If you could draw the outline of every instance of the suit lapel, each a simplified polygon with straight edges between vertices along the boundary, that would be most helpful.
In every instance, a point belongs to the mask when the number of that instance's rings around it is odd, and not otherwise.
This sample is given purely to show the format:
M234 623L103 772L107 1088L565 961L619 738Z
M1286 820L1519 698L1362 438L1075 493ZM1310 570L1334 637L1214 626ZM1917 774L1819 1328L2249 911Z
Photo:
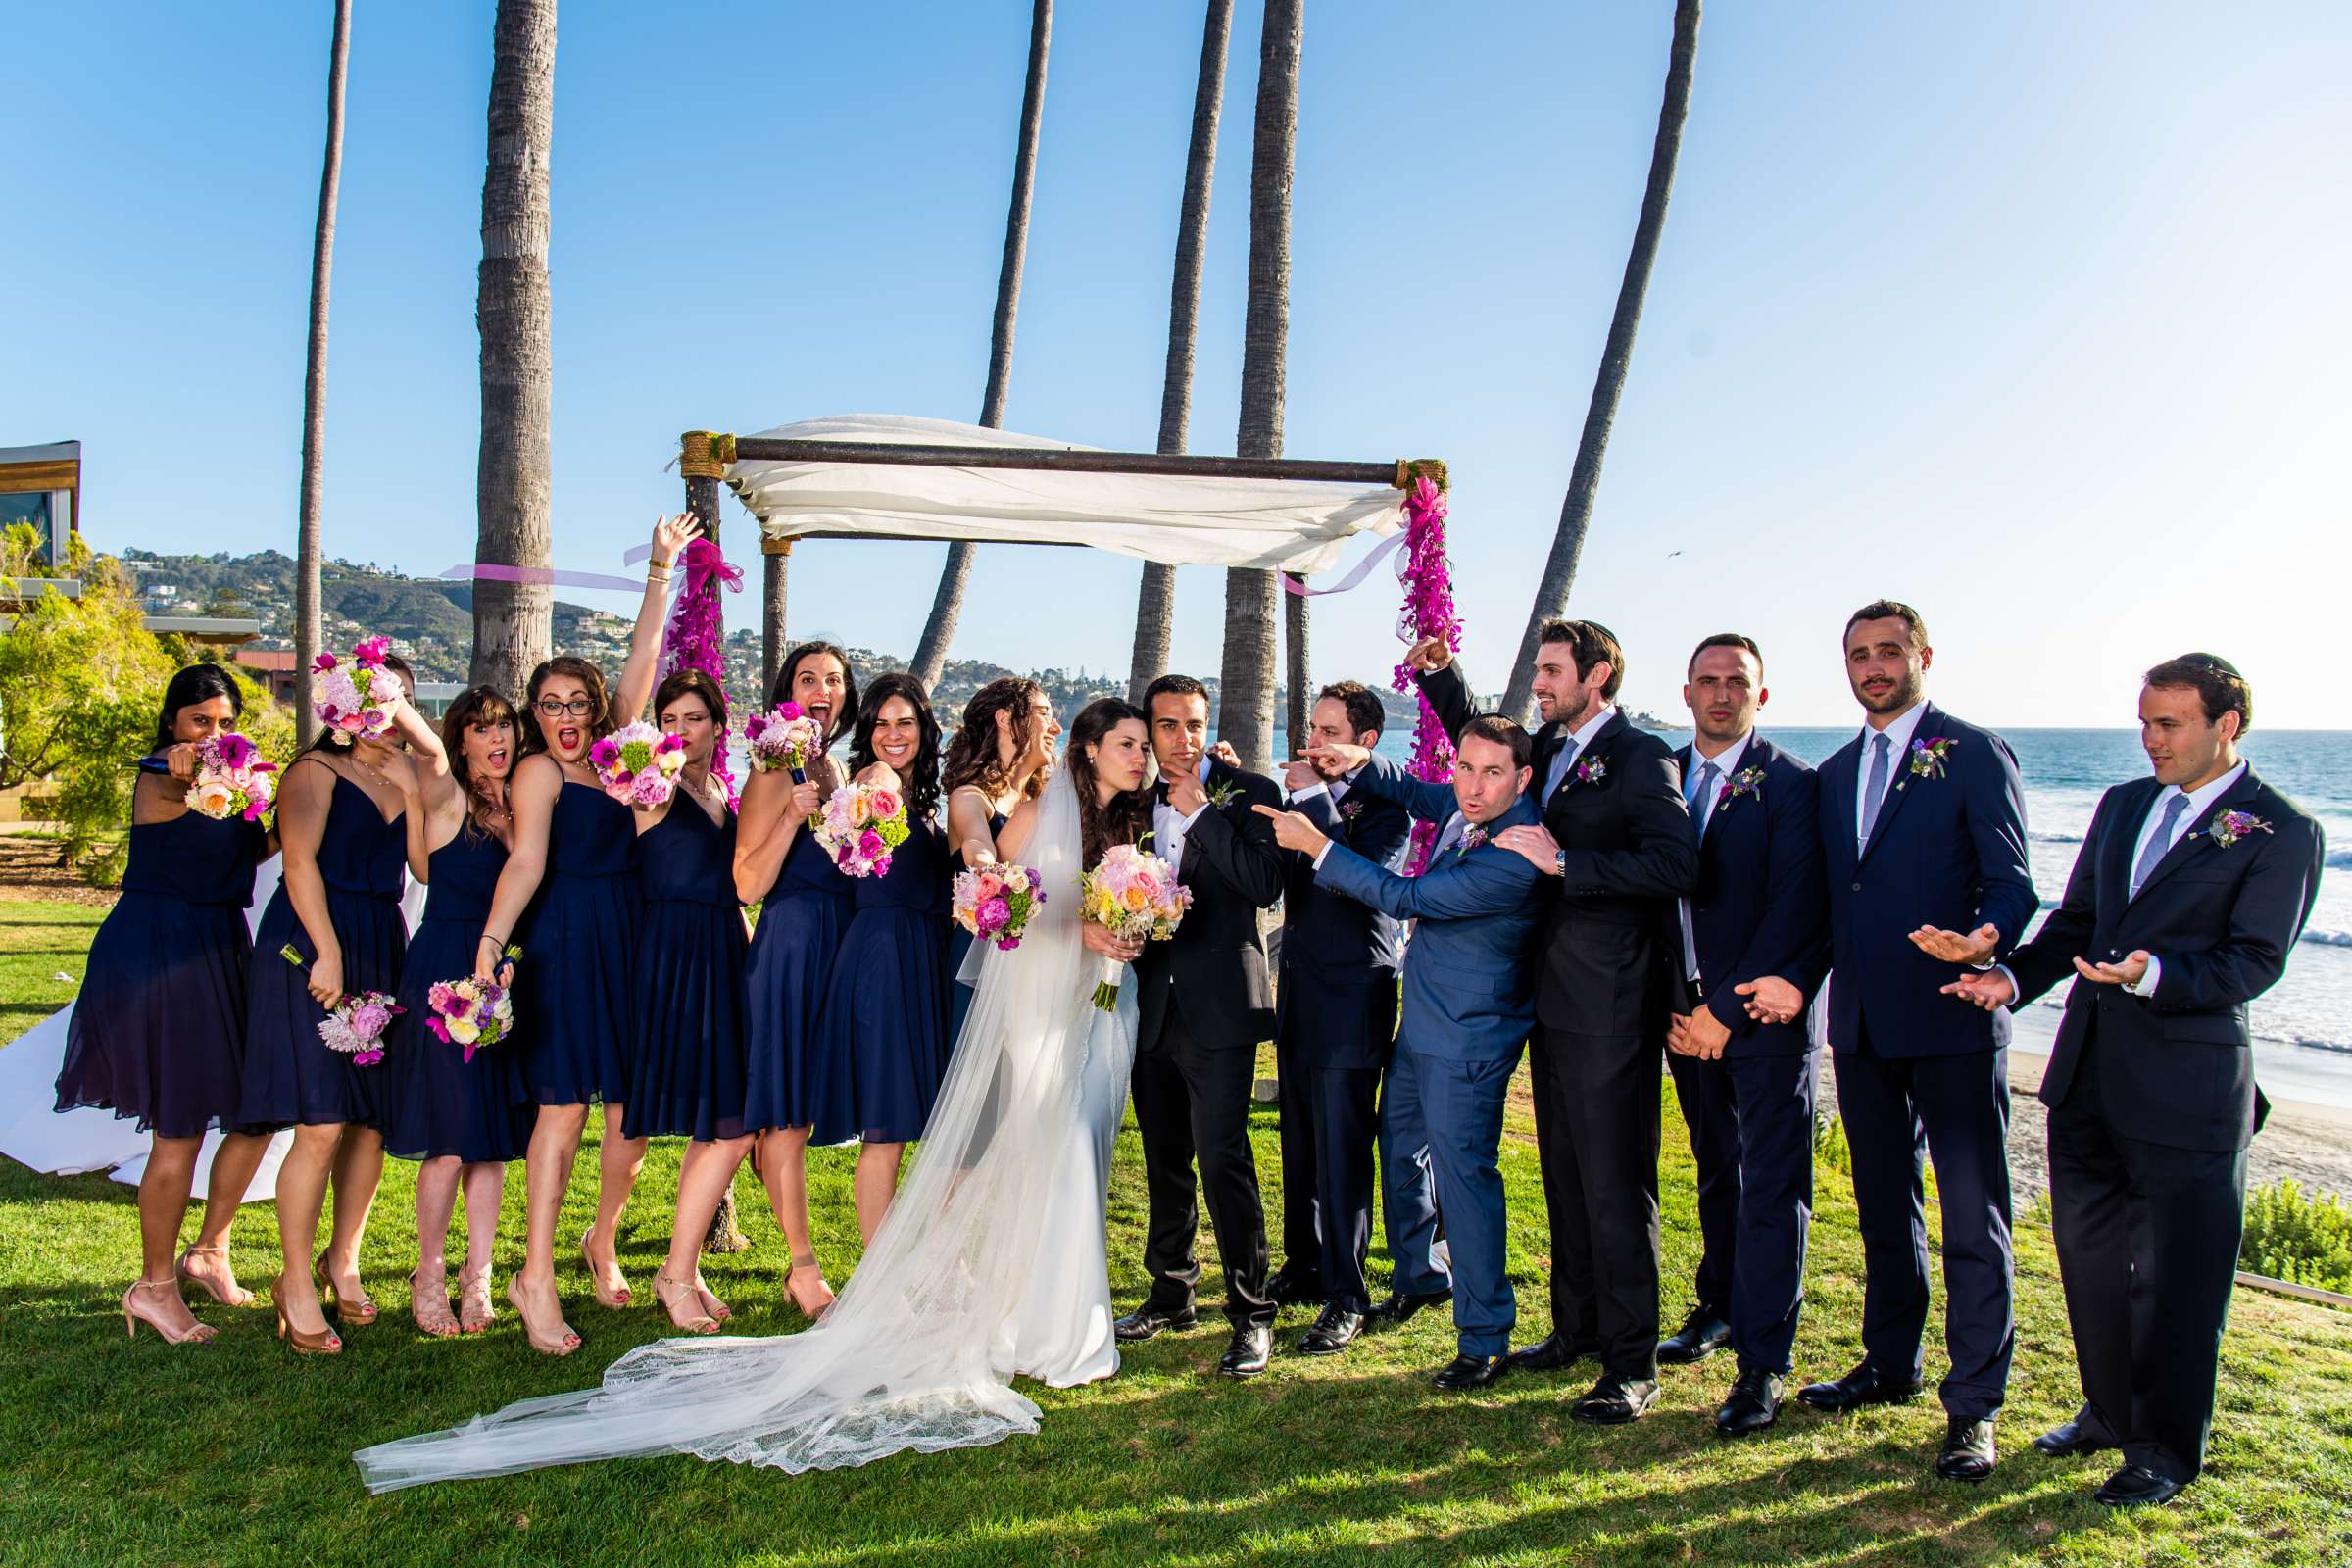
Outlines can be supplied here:
M1824 761L1819 771L1817 795L1823 811L1841 810L1845 814L1837 820L1838 830L1824 835L1828 846L1824 853L1835 857L1838 864L1850 869L1855 862L1855 793L1859 786L1859 742L1850 742Z
M2141 886L2138 897L2143 897L2180 865L2205 849L2206 835L2213 821L2225 810L2235 808L2250 800L2259 788L2259 781L2249 764L2235 784L2211 803L2171 847ZM2136 845L2137 835L2135 831L2132 840Z
M1941 776L1913 777L1910 771L1911 749L1908 743L1903 750L1890 756L1890 775L1887 790L1868 843L1861 847L1860 861L1866 861L1886 836L1893 820L1906 798L1914 792L1912 786L1923 786L1949 781ZM1922 706L1919 721L1912 732L1913 741L1937 738L1939 716L1932 702ZM1867 782L1866 774L1857 768L1857 777L1863 783Z
M2140 827L2144 824L2148 807L2162 787L2151 778L2135 783L2126 805L2121 806L2107 826L2100 849L2101 909L2121 909L2129 901L2130 875Z

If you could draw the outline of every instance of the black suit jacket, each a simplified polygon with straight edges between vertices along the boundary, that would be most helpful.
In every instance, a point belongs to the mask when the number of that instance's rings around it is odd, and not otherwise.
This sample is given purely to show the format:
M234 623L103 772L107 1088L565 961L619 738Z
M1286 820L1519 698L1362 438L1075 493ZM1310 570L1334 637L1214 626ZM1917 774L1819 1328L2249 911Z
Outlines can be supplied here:
M1402 944L1398 921L1382 910L1318 884L1311 858L1286 850L1277 1038L1308 1067L1377 1069L1388 1060L1396 1023ZM1334 841L1389 871L1401 873L1412 822L1403 807L1361 790L1351 790L1336 808L1328 793L1312 796L1295 806Z
M2112 788L2101 800L2058 909L2006 961L2025 1004L2067 977L2075 980L2039 1095L2053 1108L2065 1101L2093 1029L2100 1041L2099 1087L2105 1120L2126 1137L2183 1150L2241 1151L2259 1125L2247 1004L2278 979L2315 903L2327 848L2320 825L2249 769L2175 842L2134 899L2127 896L2138 838L2162 786L2149 777ZM2144 949L2162 966L2153 998L2078 977L2071 960L2109 961ZM2225 848L2212 838L2212 824L2223 811L2247 812L2270 825Z
M1227 805L1204 807L1186 833L1177 879L1193 890L1193 904L1171 940L1149 943L1135 964L1139 985L1139 1051L1156 1046L1171 1006L1181 1009L1191 1039L1200 1047L1250 1050L1272 1037L1275 1014L1257 915L1281 900L1284 864L1271 820L1250 810L1253 805L1279 806L1280 794L1272 779L1213 763L1205 784L1212 793L1232 789ZM1164 805L1164 783L1157 798Z
M1810 998L1828 969L1827 899L1816 815L1817 780L1812 768L1760 735L1753 735L1740 757L1737 770L1717 783L1717 803L1700 839L1697 880L1689 900L1705 1007L1732 1033L1726 1055L1800 1054L1810 1048L1804 1016L1788 1024L1766 1024L1750 1017L1735 987L1769 975L1788 980ZM1669 905L1660 944L1684 981L1679 905ZM1689 746L1675 755L1686 777L1698 764ZM1752 768L1762 776L1736 794L1730 793Z
M1545 879L1554 899L1537 991L1537 1019L1547 1028L1588 1035L1637 1035L1656 1021L1665 999L1656 946L1660 923L1674 918L1674 900L1690 890L1697 878L1698 849L1673 750L1661 738L1634 727L1617 710L1540 808L1544 822L1567 857L1564 876ZM1422 691L1449 734L1456 736L1474 714L1468 690L1455 665L1419 678ZM1552 723L1536 737L1533 789L1538 790L1567 734Z

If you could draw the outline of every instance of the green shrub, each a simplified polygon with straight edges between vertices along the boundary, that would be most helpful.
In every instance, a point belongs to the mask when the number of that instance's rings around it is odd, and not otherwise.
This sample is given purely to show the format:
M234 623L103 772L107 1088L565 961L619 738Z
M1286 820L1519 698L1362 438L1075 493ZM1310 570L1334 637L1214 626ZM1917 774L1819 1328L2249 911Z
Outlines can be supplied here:
M2241 1266L2252 1273L2330 1291L2352 1293L2352 1212L2335 1193L2306 1196L2292 1178L2256 1188L2248 1197L2240 1254Z
M1843 1130L1841 1118L1835 1112L1825 1110L1816 1112L1813 1141L1813 1152L1817 1165L1851 1173L1850 1150Z

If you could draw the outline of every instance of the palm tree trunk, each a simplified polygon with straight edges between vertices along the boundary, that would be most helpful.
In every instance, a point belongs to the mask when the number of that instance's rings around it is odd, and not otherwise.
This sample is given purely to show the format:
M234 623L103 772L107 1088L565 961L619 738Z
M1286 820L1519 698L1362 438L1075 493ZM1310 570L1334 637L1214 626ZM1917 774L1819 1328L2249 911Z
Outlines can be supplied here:
M1033 24L1012 188L992 335L990 370L979 424L1001 428L1007 394L1016 314L1030 220L1053 15L1052 0L1034 0ZM956 624L976 547L967 541L951 544L932 607L916 650L911 670L927 689L938 682Z
M331 42L325 152L314 244L295 590L295 706L298 740L308 746L318 728L313 710L313 666L322 640L321 612L323 420L332 256L338 199L352 0L337 0Z
M1532 718L1532 674L1544 622L1565 614L1589 525L1607 443L1622 392L1670 197L1690 97L1702 0L1677 0L1670 61L1648 180L1557 528L1509 682L1502 711L1525 722Z
M1232 20L1232 0L1209 0L1206 11L1193 122L1176 246L1158 452L1173 455L1186 451L1197 344L1205 239ZM1145 687L1166 669L1172 635L1176 567L1158 562L1143 564L1128 700L1141 704Z
M762 596L762 680L758 700L763 707L772 689L782 661L790 646L787 640L787 608L789 565L788 541L786 550L763 554Z
M498 0L481 229L484 250L477 276L477 322L480 339L481 436L477 467L477 561L545 569L550 560L552 345L549 272L550 174L556 26L556 0ZM480 580L473 595L475 642L469 679L520 699L530 671L550 651L552 593L547 585Z
M1244 457L1280 457L1282 449L1291 203L1298 113L1303 0L1266 0L1261 36L1259 85L1253 132L1249 283L1237 452ZM1229 569L1218 729L1250 770L1265 770L1270 759L1280 591L1270 569Z

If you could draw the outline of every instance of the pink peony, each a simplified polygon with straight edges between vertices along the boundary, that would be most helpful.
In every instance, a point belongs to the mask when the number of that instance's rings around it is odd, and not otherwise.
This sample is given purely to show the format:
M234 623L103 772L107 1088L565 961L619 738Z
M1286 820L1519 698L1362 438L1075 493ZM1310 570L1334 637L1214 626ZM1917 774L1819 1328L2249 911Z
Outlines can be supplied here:
M867 800L867 810L875 819L886 819L898 815L904 808L897 793L886 788L875 788L869 792Z

